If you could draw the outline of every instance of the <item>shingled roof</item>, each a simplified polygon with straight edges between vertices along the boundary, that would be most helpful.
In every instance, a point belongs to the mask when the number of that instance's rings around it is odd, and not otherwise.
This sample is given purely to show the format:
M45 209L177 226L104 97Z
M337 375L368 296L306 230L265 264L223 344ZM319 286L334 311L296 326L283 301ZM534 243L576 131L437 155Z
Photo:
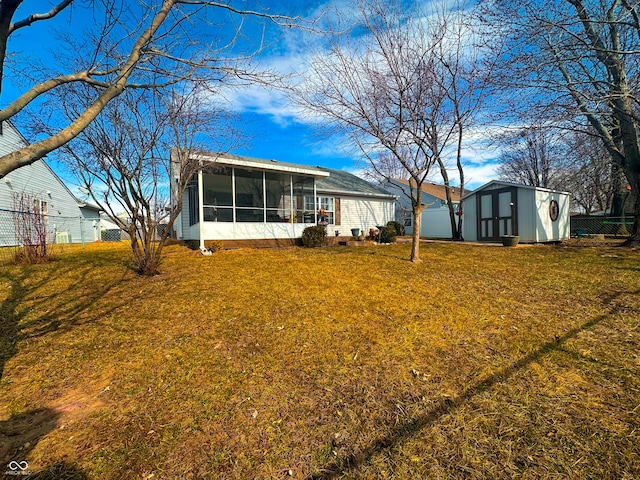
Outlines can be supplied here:
M422 192L430 195L441 200L446 200L446 189L444 185L432 183L425 182L422 186ZM471 192L465 189L462 195L460 188L456 187L451 187L451 198L452 202L459 202L461 197ZM404 185L409 186L410 184L408 180L400 179L393 179L393 181Z
M373 184L351 173L342 170L338 170L321 167L316 167L322 170L328 172L330 176L317 180L316 187L318 191L323 192L350 194L359 194L375 196L385 196L391 198L395 197L383 188Z

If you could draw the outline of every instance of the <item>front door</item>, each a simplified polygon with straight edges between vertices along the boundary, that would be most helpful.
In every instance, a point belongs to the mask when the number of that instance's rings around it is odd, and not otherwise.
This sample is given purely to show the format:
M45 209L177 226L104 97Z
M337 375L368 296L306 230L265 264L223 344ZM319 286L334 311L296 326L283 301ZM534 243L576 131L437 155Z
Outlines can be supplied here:
M517 195L517 190L514 186L500 189L486 191L478 193L477 206L478 229L477 234L478 241L499 241L502 235L517 235L518 230L517 225L517 207L516 203Z

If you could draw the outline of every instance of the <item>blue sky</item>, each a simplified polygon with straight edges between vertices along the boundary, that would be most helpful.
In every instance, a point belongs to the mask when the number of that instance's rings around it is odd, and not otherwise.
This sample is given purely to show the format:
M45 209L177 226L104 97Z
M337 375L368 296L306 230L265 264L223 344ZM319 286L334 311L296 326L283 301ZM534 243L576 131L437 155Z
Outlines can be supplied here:
M247 143L232 152L241 155L340 169L358 173L362 171L362 158L357 153L340 148L338 140L319 137L317 127L300 115L281 92L254 86L228 92L226 96L230 109L238 115L239 124L247 128ZM57 33L67 31L74 35L81 34L85 25L89 25L92 20L90 13L77 9L51 21L37 23L23 30L10 40L10 50L36 58L40 58L49 65L55 65L55 56L47 47ZM259 65L286 74L294 73L303 65L307 55L301 33L270 28L265 33L269 46L255 59ZM492 152L480 148L483 136L478 133L474 139L468 139L464 153L467 187L475 188L496 177ZM287 0L254 2L244 0L240 5L258 9L258 4L272 12L311 17L328 7L343 9L350 8L349 2L340 0L327 3L291 1ZM20 88L5 79L2 95L3 105L20 93ZM249 49L253 48L250 43L263 34L260 25L249 22L246 28ZM53 152L48 158L49 163L67 182L71 182L70 176L56 160ZM30 9L36 4L38 11L46 11L52 1L43 0L36 2L25 2ZM437 174L432 181L440 181Z

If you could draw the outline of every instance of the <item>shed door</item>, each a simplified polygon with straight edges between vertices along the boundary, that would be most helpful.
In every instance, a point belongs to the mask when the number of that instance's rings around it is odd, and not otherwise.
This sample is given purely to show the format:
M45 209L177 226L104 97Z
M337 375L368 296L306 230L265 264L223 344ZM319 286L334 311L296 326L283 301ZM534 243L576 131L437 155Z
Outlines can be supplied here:
M517 235L518 230L517 225L517 207L516 203L517 191L516 187L508 187L506 188L486 191L478 193L477 206L478 230L477 235L478 241L498 241L502 235Z

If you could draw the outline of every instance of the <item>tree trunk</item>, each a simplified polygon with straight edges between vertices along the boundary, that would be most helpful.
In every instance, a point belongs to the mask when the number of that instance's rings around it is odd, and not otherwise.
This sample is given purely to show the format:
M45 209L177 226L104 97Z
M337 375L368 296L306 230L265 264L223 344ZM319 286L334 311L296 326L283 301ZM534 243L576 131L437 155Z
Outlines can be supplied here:
M633 217L634 221L630 233L630 238L623 244L628 245L636 245L640 244L640 172L626 168L625 173L631 187L631 195L633 199Z
M421 204L422 192L422 183L417 181L414 177L416 184L416 193L414 198L411 191L412 203L413 231L412 238L412 248L410 258L411 262L416 263L420 263L419 254L420 235L421 225L421 213L423 209Z
M452 200L450 183L448 173L444 164L442 160L439 157L437 160L443 180L444 181L446 198L449 214L449 218L450 222L452 239L455 240L460 240L460 236L457 227L455 212Z
M419 254L420 233L421 223L421 211L418 206L414 206L412 213L413 217L412 249L410 258L411 262L416 263L420 263Z

